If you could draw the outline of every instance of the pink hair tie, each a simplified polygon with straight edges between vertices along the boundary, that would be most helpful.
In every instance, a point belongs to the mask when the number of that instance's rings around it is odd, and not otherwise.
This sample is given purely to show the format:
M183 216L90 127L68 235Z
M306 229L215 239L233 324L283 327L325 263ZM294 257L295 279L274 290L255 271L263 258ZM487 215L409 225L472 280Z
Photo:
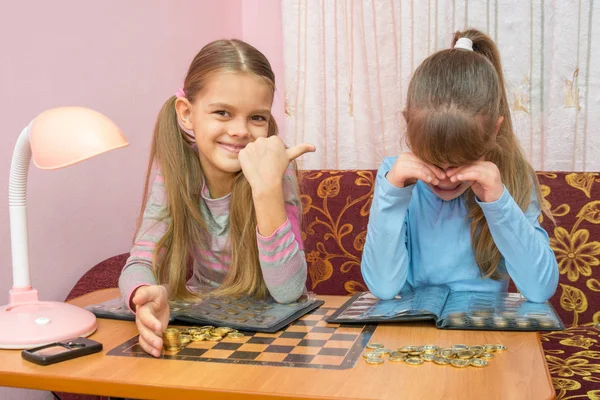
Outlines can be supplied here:
M175 92L175 96L179 98L185 98L187 97L185 92L183 88L180 88Z

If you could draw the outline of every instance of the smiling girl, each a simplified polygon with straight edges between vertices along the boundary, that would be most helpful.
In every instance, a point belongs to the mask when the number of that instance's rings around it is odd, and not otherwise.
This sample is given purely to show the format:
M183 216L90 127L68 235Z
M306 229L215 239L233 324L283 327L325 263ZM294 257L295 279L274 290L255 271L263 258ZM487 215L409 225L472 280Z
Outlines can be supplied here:
M271 295L277 302L294 302L305 290L306 266L299 226L300 215L297 182L293 160L306 152L315 151L314 146L306 144L287 149L277 134L277 126L271 114L276 79L268 61L257 49L239 40L218 40L205 46L192 61L182 88L163 105L156 122L146 179L143 204L133 249L119 279L119 286L124 300L135 313L141 348L155 356L161 355L162 331L167 327L169 316L169 300L195 297L194 289L203 286L214 288L214 295L244 295L260 297ZM186 275L188 262L193 262L192 276L189 282Z

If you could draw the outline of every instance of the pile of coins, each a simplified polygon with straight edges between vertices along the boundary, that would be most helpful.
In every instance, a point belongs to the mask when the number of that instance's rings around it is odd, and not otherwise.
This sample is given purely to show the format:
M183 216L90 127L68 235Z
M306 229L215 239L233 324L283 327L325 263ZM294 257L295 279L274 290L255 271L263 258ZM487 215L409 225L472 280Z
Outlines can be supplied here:
M396 350L385 348L383 344L374 343L367 344L368 351L363 354L366 364L377 365L384 363L384 357L388 357L388 362L401 363L405 363L411 365L420 365L426 362L432 362L438 365L450 365L457 368L474 367L484 367L488 365L488 361L493 358L495 353L506 350L506 346L498 344L494 345L490 344L470 346L462 344L455 344L448 348L441 348L436 345L411 346L405 346Z
M180 329L171 327L166 329L163 333L163 348L167 351L177 351L189 344L191 342L204 341L219 342L225 338L234 339L241 339L244 335L238 331L229 327L201 326L203 327L188 327Z

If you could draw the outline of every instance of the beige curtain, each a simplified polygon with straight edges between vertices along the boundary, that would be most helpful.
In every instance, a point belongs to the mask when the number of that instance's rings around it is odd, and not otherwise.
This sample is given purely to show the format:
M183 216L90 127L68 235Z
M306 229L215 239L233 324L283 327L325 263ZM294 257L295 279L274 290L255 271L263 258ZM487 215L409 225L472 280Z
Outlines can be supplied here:
M537 170L600 171L600 18L600 5L592 0L546 1L486 0L283 0L286 139L287 144L310 142L317 146L319 152L303 157L301 168L377 168L384 157L398 154L404 147L405 125L401 115L410 75L424 58L436 51L448 47L454 31L474 27L487 32L496 42L501 52L514 125L524 150Z

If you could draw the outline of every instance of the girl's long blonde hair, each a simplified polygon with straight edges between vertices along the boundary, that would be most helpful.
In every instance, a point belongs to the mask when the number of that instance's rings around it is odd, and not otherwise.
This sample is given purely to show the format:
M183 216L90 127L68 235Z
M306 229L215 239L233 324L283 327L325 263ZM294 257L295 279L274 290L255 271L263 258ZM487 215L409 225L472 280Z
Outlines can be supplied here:
M159 284L166 284L171 298L192 298L198 296L186 287L188 265L192 260L194 246L204 247L209 236L200 208L200 198L203 179L203 173L193 137L180 128L175 108L176 97L172 95L163 106L156 121L146 176L142 206L138 221L136 236L138 235L146 205L153 168L157 163L164 178L167 197L167 216L171 218L165 234L158 242L154 253L153 270ZM232 254L228 272L224 282L214 293L221 295L245 295L264 297L268 292L261 272L258 255L256 232L256 218L250 185L240 170L235 178L231 191L229 225L229 242ZM202 48L192 61L185 79L183 88L187 98L192 104L213 74L223 72L251 73L261 77L275 90L275 78L269 62L261 52L242 40L216 40ZM271 115L268 122L268 136L276 135L278 131L275 121Z
M409 86L405 114L407 122L407 138L412 151L422 159L433 164L458 166L470 163L484 157L498 166L503 183L521 209L525 210L530 202L532 189L536 193L538 202L545 214L550 215L545 208L539 184L533 168L526 159L514 133L498 49L489 36L475 29L470 29L454 35L451 49L442 50L428 57L416 70ZM474 193L468 190L467 197L470 223L470 234L477 264L484 278L503 279L497 269L502 256L494 242L482 210L476 203ZM473 43L473 51L453 48L460 37L469 38ZM505 117L496 133L498 118Z

